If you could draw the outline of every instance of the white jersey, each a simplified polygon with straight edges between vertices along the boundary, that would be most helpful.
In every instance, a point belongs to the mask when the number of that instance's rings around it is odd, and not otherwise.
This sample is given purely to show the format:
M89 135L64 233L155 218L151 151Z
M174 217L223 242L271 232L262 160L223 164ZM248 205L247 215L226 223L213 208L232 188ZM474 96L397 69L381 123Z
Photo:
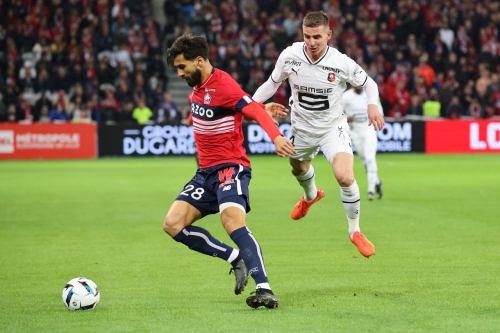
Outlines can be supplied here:
M363 86L366 82L368 77L365 71L349 57L332 47L327 47L325 54L314 63L306 54L304 42L297 42L283 51L280 55L271 76L271 80L278 83L288 79L292 91L291 102L291 114L292 126L297 132L314 133L329 131L333 126L346 119L341 104L342 95L346 88L347 81L354 86Z
M357 94L353 89L349 89L343 93L342 100L342 105L344 113L347 117L354 116L354 118L352 122L354 126L361 125L360 127L368 127L367 101L366 93L362 90L361 94ZM380 101L378 99L377 106L383 116L383 110Z

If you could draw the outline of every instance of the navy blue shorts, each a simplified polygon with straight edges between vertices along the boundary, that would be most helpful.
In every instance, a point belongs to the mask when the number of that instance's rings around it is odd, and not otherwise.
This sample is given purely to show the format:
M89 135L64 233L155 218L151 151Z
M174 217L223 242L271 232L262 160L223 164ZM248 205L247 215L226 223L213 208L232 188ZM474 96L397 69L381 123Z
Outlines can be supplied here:
M236 164L231 163L229 164L223 164L208 168L198 169L194 177L184 186L184 190L177 196L176 200L181 200L187 202L199 210L203 216L218 213L220 204L228 202L233 202L239 204L244 207L247 213L251 210L249 200L249 192L248 188L251 178L251 168Z

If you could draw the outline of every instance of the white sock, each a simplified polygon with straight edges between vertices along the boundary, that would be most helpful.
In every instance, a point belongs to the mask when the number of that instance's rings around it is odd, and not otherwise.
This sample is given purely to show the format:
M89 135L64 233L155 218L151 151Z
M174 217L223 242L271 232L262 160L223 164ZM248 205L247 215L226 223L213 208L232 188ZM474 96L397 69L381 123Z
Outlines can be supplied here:
M368 182L368 192L370 192L374 193L375 191L375 187L379 182L378 175L377 177L377 172L370 172L370 170L367 174Z
M257 291L259 288L271 290L271 288L269 284L270 283L260 283L256 285L256 286Z
M314 169L312 165L310 165L310 167L308 171L303 175L297 176L296 177L300 185L303 187L304 191L304 195L305 199L309 202L315 199L317 195L317 189L315 183L315 176Z
M360 204L360 196L358 184L355 180L352 185L348 187L341 187L340 189L342 202L345 209L348 221L348 230L350 237L355 232L360 230L359 224Z
M231 263L237 258L239 254L239 250L235 249L234 248L230 256L227 260L230 264Z
M368 181L368 192L370 192L374 193L375 191L375 187L379 182L378 173L378 169L377 165L376 160L375 158L370 158L366 160L366 162L365 167L367 175Z

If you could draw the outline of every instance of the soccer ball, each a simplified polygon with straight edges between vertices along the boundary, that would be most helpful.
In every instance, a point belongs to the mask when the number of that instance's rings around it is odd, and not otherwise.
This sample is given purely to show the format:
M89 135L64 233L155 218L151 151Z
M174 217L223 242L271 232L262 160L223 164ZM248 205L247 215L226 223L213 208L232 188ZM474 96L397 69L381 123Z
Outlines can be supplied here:
M97 286L92 280L82 277L78 277L71 280L66 284L62 292L62 300L66 307L70 310L90 310L95 308L99 302L100 298L100 294L99 290Z

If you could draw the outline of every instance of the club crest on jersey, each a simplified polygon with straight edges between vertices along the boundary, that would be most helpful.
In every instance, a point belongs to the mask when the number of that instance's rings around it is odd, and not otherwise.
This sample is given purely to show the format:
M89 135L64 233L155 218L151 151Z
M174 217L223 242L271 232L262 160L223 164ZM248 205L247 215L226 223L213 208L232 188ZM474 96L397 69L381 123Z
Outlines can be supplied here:
M336 76L335 73L332 72L328 73L327 81L328 80L330 82L334 82L336 80Z
M207 92L204 96L204 104L206 105L210 104L212 98L210 94Z

